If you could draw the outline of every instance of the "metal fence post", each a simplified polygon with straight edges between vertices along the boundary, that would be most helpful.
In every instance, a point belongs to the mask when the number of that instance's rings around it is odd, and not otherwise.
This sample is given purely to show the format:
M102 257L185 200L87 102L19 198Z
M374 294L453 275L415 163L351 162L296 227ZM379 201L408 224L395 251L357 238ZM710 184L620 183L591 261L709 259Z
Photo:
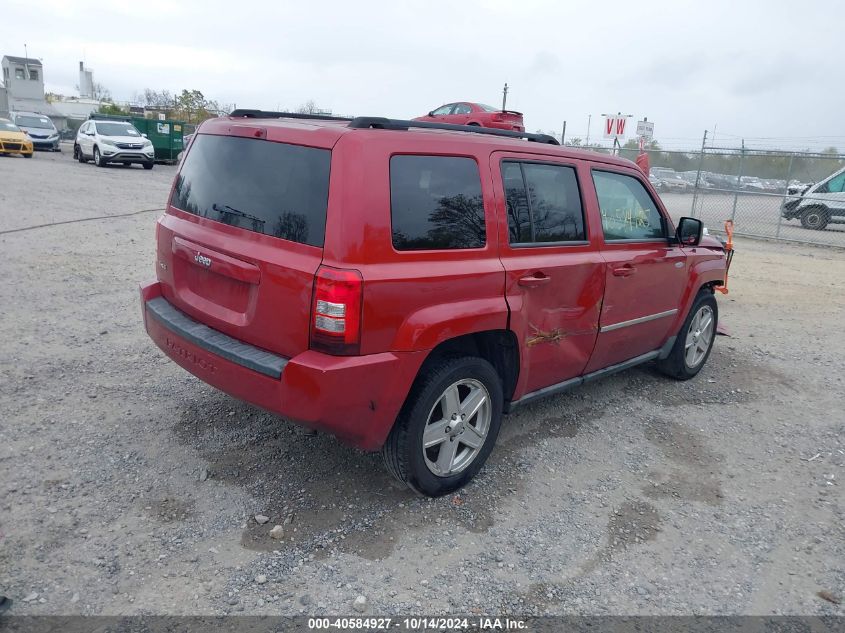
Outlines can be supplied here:
M776 233L776 238L779 238L780 234L783 217L783 209L787 200L794 158L794 154L790 154L790 158L782 197L781 204L778 210L778 223Z
M696 208L697 202L704 156L706 141L708 132L705 129L703 137L697 174L693 193L693 197L691 213L692 217L696 217Z
M744 138L742 140L742 145L739 166L739 172L737 179L734 198L732 208L731 221L734 221L735 217L738 198L742 182L745 152Z

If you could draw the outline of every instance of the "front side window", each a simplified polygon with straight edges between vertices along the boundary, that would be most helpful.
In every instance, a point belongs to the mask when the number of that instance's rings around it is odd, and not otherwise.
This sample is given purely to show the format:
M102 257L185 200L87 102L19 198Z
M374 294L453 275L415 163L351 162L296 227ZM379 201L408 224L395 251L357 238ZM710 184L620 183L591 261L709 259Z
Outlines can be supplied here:
M580 241L586 240L584 217L575 169L567 166L526 162L504 161L502 165L502 176L506 195L509 235L510 244L553 243Z
M177 177L170 204L182 211L240 228L312 246L322 246L324 241L331 155L330 150L238 137L207 135L197 135Z
M482 248L486 242L486 227L480 177L477 163L471 158L442 156L398 155L390 159L392 241L395 248L400 251L415 250L459 249Z
M637 240L664 239L665 235L662 217L653 200L639 181L635 178L624 174L601 171L593 171L593 178L601 212L603 232L606 240Z
M819 188L818 193L842 193L845 189L845 171L830 180ZM822 191L822 186L825 190Z
M454 104L447 104L436 109L430 114L434 115L447 115L451 113Z

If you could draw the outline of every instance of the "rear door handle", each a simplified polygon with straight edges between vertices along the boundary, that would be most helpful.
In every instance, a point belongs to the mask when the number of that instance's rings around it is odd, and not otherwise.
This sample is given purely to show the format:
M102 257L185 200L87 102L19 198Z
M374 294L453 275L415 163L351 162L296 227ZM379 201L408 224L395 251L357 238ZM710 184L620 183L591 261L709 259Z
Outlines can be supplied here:
M625 277L632 275L636 272L636 268L630 264L625 264L625 265L611 269L614 276Z
M547 276L542 273L538 272L533 275L526 276L519 279L518 283L522 286L531 287L535 287L549 283L551 281L551 277Z

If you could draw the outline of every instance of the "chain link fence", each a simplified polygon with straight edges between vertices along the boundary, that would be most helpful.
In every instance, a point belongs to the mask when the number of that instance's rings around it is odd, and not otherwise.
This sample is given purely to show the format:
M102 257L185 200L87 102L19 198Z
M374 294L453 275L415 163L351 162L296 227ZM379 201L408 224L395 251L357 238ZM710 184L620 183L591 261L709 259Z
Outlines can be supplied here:
M736 235L845 247L845 173L835 176L845 168L845 155L828 152L798 152L716 147L708 147L697 151L648 150L651 169L648 177L673 217L691 216L702 219L711 233L723 234L725 220L734 220ZM620 149L617 154L633 161L639 152L634 149Z

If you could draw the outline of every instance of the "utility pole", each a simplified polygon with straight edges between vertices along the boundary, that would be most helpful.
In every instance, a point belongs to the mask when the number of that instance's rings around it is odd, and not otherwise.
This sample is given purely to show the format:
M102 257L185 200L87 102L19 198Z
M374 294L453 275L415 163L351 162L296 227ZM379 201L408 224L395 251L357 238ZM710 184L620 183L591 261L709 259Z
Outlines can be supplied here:
M506 103L508 90L508 86L506 82L504 85L503 92L502 111L506 111Z
M589 146L590 129L591 123L591 113L588 117L587 133L586 135L585 146Z
M561 145L565 145L565 137L567 122L565 121L563 122L561 140Z

